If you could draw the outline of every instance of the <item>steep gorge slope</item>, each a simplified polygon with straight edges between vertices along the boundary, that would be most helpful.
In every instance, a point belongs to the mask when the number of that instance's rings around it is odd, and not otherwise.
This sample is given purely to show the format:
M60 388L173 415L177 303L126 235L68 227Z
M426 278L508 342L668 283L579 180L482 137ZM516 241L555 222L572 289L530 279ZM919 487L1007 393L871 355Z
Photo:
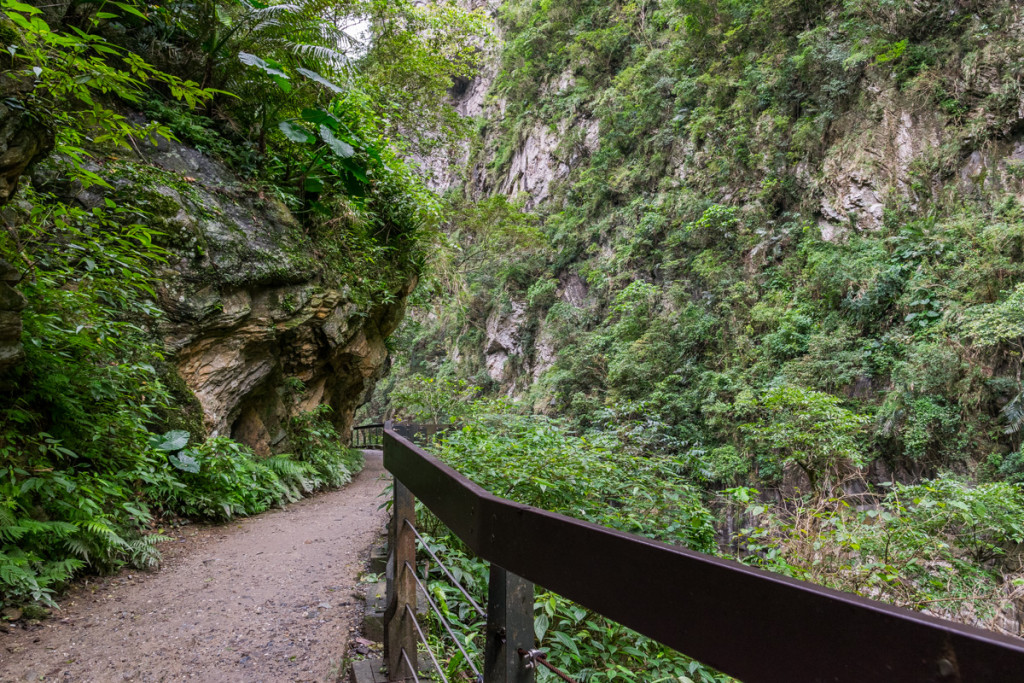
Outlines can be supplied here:
M875 481L915 478L949 469L1015 482L1024 478L1020 441L1020 295L1024 184L1024 96L1020 85L1024 19L1018 5L997 0L910 0L887 3L777 0L602 3L512 0L495 9L504 38L490 74L466 88L462 109L476 118L478 130L461 175L450 184L455 212L449 231L460 246L443 268L463 270L444 302L409 325L405 334L414 358L402 372L462 376L495 392L523 397L538 411L573 416L583 425L609 420L652 424L659 450L689 454L693 472L713 485L807 485L807 472L744 427L766 418L765 391L795 388L810 403L832 395L868 426L858 438ZM544 239L517 251L509 249L509 234L528 235L537 225Z

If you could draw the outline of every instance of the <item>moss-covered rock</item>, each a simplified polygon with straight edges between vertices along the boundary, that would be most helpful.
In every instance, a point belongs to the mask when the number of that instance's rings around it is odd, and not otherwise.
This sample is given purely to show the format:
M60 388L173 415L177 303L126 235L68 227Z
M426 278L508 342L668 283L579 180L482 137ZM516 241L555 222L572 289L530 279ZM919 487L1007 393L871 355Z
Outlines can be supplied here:
M332 406L331 419L342 431L350 424L354 410L387 366L386 336L397 327L413 282L398 282L383 302L356 300L348 286L333 286L338 277L324 277L325 264L317 256L317 246L281 200L243 182L224 166L190 147L161 139L156 145L144 148L144 159L110 159L100 170L113 184L113 192L79 192L78 200L88 205L109 199L137 209L136 219L158 233L157 240L170 254L158 273L158 302L165 314L160 326L171 364L163 377L178 405L163 416L167 427L211 436L230 435L264 454L288 448L286 426L293 415L326 404ZM288 397L287 384L299 380L306 388L299 401Z

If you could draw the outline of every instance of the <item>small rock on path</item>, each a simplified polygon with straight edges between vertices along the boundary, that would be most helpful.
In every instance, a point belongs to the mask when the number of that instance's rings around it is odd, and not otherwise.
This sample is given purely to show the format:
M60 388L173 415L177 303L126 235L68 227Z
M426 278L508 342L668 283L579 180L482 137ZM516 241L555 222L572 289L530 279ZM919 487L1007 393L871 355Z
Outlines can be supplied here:
M71 681L324 681L337 679L347 640L360 612L354 593L358 574L364 567L370 545L384 530L387 514L379 509L385 484L380 451L366 451L366 468L347 486L259 516L212 527L186 526L184 536L164 544L165 562L159 573L129 572L74 587L51 618L36 628L0 633L0 681L50 680Z

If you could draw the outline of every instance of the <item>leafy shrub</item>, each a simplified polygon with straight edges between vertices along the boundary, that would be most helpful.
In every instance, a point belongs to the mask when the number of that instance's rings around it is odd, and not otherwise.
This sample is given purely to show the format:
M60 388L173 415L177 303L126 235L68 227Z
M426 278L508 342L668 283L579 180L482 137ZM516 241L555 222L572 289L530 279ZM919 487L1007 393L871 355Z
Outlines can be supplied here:
M181 487L169 492L159 501L165 508L185 516L218 520L228 519L234 516L258 513L287 500L287 490L273 470L257 461L256 457L245 447L224 437L215 437L192 449L186 457L193 460L183 467L179 464Z
M152 518L147 488L171 490L177 485L174 476L149 445L149 425L159 424L159 411L172 400L153 365L162 358L162 349L145 327L154 320L150 270L162 257L130 207L100 206L91 211L58 203L48 196L25 192L31 203L17 208L18 226L0 237L6 254L28 273L21 287L29 303L24 315L26 357L13 378L20 388L0 402L0 516L0 551L5 569L0 569L0 593L2 601L46 600L78 570L111 571L126 563L141 567L154 565L158 536L146 535Z
M614 433L591 432L587 438L572 436L559 422L540 416L475 415L462 429L444 438L437 449L440 457L484 487L510 499L631 532L685 544L692 548L707 551L715 547L710 514L701 503L695 491L680 476L680 465L667 458L630 456L622 449Z
M1005 580L999 562L1024 539L1024 494L1018 486L1004 483L974 484L949 476L911 486L893 484L876 505L859 511L841 500L819 501L815 507L800 506L781 513L745 497L756 522L739 534L744 561L779 573L917 609L926 609L950 618L987 623L1013 598L1014 582Z
M551 279L541 279L531 285L527 292L527 303L531 308L548 309L557 300L555 295L558 284L557 280Z
M994 464L998 475L1006 481L1013 484L1020 485L1024 485L1024 447L1021 448L1006 455L995 458L990 458L990 462Z
M734 446L728 445L714 448L707 451L691 451L690 455L693 460L692 467L699 478L705 481L735 485L750 472L752 462L748 457L744 457Z
M309 483L313 490L324 486L337 487L346 484L363 466L361 451L345 447L337 430L327 417L332 408L325 404L291 418L288 431L294 461L309 465L315 475Z
M617 440L622 428L590 432L586 438L574 436L559 423L545 418L488 412L489 406L478 406L463 428L436 444L439 457L492 492L511 499L613 527L683 544L707 552L715 548L710 514L679 475L676 463L668 459L625 455L632 448ZM710 683L730 680L694 661L555 594L539 590L535 598L535 632L540 646L548 651L549 661L583 681L633 680L692 680ZM472 657L482 658L483 640L472 636L483 628L479 618L460 594L450 585L434 565L425 577L429 591L455 629ZM486 592L488 565L466 554L460 542L429 518L421 525L432 532L426 543L451 566L454 576L481 599ZM451 676L465 667L461 654L452 652L446 663ZM619 415L612 415L610 425L630 424ZM433 644L439 649L452 647L442 638ZM538 680L554 680L539 671ZM630 414L624 407L614 412Z
M392 390L392 399L396 406L400 406L401 415L438 425L444 422L454 423L470 410L471 401L480 393L481 389L463 379L441 378L433 378L420 375L415 375L406 379Z
M764 455L778 462L780 466L790 463L796 464L809 478L812 492L819 495L832 490L845 466L862 466L864 461L858 438L860 430L866 425L868 419L842 407L840 399L824 393L793 386L769 388L755 404L760 409L761 417L758 421L744 424L741 428L750 438L755 448L761 448Z
M342 486L361 465L360 454L342 446L335 430L323 417L324 409L294 417L290 429L297 456L279 455L260 459L248 448L225 437L212 438L195 447L187 448L188 433L172 432L156 439L157 447L166 452L169 464L176 468L181 485L162 489L158 502L167 510L185 516L225 521L235 516L257 514L272 507L295 501L321 488Z
M623 341L633 341L640 337L649 324L653 313L661 295L660 289L655 285L642 280L634 280L616 295L611 309L615 320L612 330L615 337Z

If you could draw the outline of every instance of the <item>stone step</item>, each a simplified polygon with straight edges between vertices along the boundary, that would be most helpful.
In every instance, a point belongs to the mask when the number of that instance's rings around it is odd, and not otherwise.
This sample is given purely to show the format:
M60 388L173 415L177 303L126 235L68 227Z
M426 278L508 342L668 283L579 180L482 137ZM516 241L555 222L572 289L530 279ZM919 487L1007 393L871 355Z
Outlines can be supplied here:
M388 556L386 542L381 545L377 545L371 548L368 571L372 573L381 574L385 572Z
M350 683L388 683L387 678L383 672L383 659L366 659L354 662L353 663L350 670L350 675L349 679Z
M386 606L386 582L381 582L369 585L366 593L364 613L363 632L364 637L375 642L383 642L384 626L384 613ZM427 613L428 605L425 595L421 589L417 586L417 605L416 609L417 619L423 624Z

